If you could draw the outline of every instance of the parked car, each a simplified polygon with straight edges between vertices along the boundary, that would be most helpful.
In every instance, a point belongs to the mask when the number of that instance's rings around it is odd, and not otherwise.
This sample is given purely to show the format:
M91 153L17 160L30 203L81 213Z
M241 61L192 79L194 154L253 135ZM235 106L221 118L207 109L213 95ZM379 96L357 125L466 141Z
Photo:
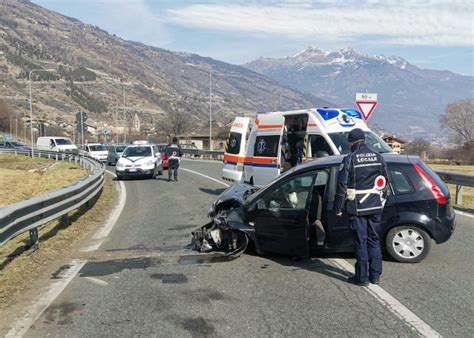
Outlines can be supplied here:
M37 141L36 146L38 150L61 152L77 154L78 152L78 148L68 137L43 136L38 138Z
M343 157L338 155L318 159L292 169L260 189L245 183L236 183L221 194L211 207L210 214L213 220L193 233L193 240L198 251L207 251L217 249L236 253L244 251L248 243L252 241L258 253L275 253L303 257L316 252L350 252L354 249L347 214L337 218L333 208L338 170ZM413 263L422 261L430 252L432 239L439 244L448 240L455 229L455 214L452 207L449 191L438 175L416 156L384 154L389 169L390 177L389 192L383 213L380 237L382 246L395 261ZM320 221L324 228L325 236L324 243L318 245L316 238L316 220Z
M157 175L163 175L163 165L158 147L156 145L146 144L138 144L136 145L128 145L123 152L116 165L116 174L118 179L134 176L148 176L155 179Z
M127 145L123 144L116 144L111 146L110 145L107 157L107 164L110 165L115 165L125 149Z
M32 149L19 141L3 141L5 142L0 142L0 148L13 149L23 151L28 151Z
M107 160L108 152L104 145L103 145L99 143L89 143L91 144L87 144L84 146L84 150L85 154L99 161L106 162Z
M163 168L166 169L168 168L169 161L168 156L166 152L168 145L164 143L160 144L155 145L158 147L163 163Z

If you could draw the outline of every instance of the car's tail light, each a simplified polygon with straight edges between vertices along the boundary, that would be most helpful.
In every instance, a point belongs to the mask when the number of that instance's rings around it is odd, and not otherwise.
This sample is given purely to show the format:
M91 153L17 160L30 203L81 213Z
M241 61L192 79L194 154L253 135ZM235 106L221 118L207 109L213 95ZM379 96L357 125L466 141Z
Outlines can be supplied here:
M434 181L419 165L415 164L413 164L413 165L415 169L422 179L426 187L428 188L435 198L438 204L445 205L447 202L446 196L444 195Z

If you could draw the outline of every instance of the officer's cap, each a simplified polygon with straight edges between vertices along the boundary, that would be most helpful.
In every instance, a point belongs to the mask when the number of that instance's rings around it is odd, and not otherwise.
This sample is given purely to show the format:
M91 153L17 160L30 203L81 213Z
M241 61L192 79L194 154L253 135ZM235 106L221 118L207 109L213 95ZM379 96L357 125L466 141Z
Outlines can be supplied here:
M351 131L350 132L348 136L348 142L364 141L365 139L365 135L363 130L359 128L356 128Z

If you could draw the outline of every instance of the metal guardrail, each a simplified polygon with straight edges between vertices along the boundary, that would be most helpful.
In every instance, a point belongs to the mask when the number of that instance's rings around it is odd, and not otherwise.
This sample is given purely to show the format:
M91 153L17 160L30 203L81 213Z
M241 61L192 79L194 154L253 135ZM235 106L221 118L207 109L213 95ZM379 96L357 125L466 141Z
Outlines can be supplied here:
M182 149L182 152L184 156L188 157L216 159L220 160L223 159L224 152L223 150L219 151L202 150L198 149Z
M462 205L462 201L463 187L465 186L470 187L474 187L474 174L439 170L441 171L435 171L446 184L451 184L456 185L455 204Z
M80 165L84 168L88 169L89 175L67 187L0 208L0 247L9 240L27 231L30 231L30 245L38 245L38 227L39 227L55 219L60 218L62 222L68 222L68 213L85 205L101 192L104 183L105 165L89 157L72 154L44 151L34 151L34 157L53 159L57 161L66 161ZM0 149L0 155L5 154L10 154L31 156L31 151L24 151Z

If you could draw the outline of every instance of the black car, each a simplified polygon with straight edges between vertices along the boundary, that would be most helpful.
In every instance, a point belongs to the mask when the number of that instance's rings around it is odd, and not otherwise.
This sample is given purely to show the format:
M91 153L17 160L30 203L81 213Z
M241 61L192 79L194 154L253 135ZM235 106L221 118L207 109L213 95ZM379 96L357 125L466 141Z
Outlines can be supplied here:
M275 253L300 257L305 257L318 252L351 252L354 248L347 215L336 217L333 207L338 172L343 156L333 156L315 160L292 169L260 190L248 184L236 183L221 194L211 207L210 214L213 220L193 233L193 241L197 250L206 251L217 249L225 251L229 254L236 254L244 251L250 241L254 244L257 253ZM455 214L451 204L449 190L437 175L419 157L393 154L383 154L390 171L390 183L382 220L380 237L382 245L392 258L400 262L420 262L427 256L431 248L431 238L438 244L448 240L453 232L455 224ZM320 241L322 230L324 239Z
M23 151L27 151L31 150L29 147L22 143L17 141L6 141L4 142L0 142L0 148L14 149L17 150Z

